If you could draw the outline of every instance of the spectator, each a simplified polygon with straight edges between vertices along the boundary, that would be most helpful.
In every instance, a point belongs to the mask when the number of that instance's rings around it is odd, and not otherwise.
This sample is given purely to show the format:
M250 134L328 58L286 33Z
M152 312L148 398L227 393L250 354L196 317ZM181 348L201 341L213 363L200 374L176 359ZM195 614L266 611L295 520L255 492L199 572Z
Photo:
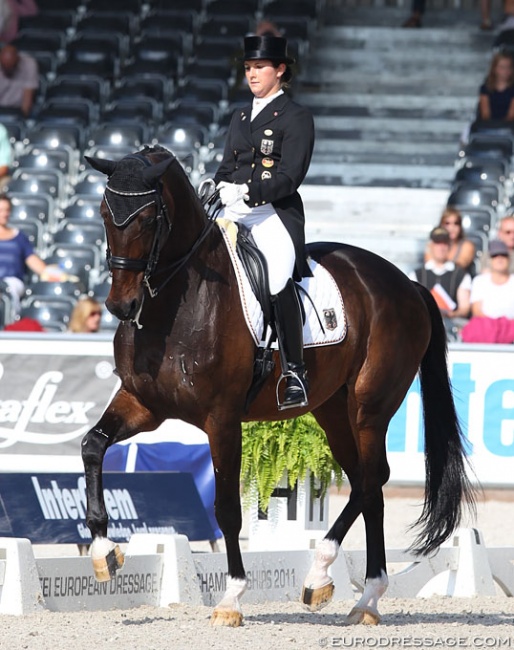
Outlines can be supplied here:
M411 14L407 20L402 24L402 27L407 28L418 28L422 27L422 20L425 10L426 0L412 0L411 5Z
M0 0L0 5L4 6L0 14L0 43L4 44L9 43L15 39L18 33L19 17L26 17L38 15L38 6L34 0Z
M83 298L77 302L72 312L68 329L72 333L97 333L100 329L100 325L102 313L101 304L92 298Z
M498 52L493 55L486 78L479 91L479 101L477 115L477 120L509 122L514 120L514 63L512 57L508 54L504 52Z
M503 15L500 23L498 26L498 33L507 30L514 29L514 0L503 0ZM480 5L482 20L481 25L482 29L492 29L491 8L491 0L481 0Z
M457 265L471 272L476 253L475 245L469 240L465 238L465 234L462 225L462 217L460 211L452 207L447 207L442 214L438 227L446 229L449 233L450 241L449 255L448 259ZM433 258L432 254L433 242L429 240L425 253L425 262Z
M449 257L451 242L449 232L441 227L436 227L430 232L431 257L423 266L417 269L410 275L411 279L417 281L431 291L441 311L449 338L456 339L458 330L462 327L469 316L470 302L471 276L465 269L456 265Z
M11 200L5 195L0 197L0 277L8 286L13 304L13 311L17 314L20 308L20 301L25 291L25 278L27 267L36 274L41 275L47 267L45 263L34 252L32 245L24 233L10 226L9 221L11 209Z
M0 123L0 192L4 185L8 182L10 175L10 168L12 164L12 160L13 154L11 145L9 139L9 135L6 128Z
M4 327L4 331L23 332L44 332L45 330L43 326L35 319L27 317L23 317L8 324Z
M462 331L462 340L466 342L487 343L512 343L514 339L514 275L509 270L509 250L505 243L500 240L492 240L489 246L489 260L487 270L474 278L472 282L471 293L471 304L472 318Z
M514 273L514 214L510 214L503 217L499 222L496 234L497 239L503 242L507 247L510 261L509 268L509 273ZM489 256L486 252L482 258L482 263L481 270L484 271L489 268Z
M31 113L34 103L35 93L39 86L38 67L36 60L32 57L25 53L19 52L15 46L7 44L0 51L0 106L20 109L23 115L27 118Z

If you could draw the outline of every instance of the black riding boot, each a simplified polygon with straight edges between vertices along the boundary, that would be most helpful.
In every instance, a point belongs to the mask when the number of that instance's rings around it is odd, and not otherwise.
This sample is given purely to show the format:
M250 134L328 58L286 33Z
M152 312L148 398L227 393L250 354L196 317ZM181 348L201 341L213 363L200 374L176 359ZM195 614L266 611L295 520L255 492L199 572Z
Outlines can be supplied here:
M305 366L303 360L303 328L301 308L293 281L291 278L284 289L279 293L271 297L275 318L278 338L282 351L281 359L285 361L282 365L286 380L286 387L282 404L280 405L282 409L308 405L307 395L308 391L308 383Z

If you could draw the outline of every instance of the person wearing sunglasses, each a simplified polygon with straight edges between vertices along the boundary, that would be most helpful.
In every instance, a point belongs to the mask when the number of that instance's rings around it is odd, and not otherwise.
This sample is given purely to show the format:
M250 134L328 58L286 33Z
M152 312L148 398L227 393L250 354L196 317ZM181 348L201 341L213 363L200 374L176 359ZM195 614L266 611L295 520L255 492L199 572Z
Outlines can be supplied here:
M497 239L505 244L508 250L509 262L509 272L514 274L514 214L510 214L503 217L499 222L497 227L496 236ZM489 267L490 257L490 253L483 253L481 267L482 271L487 271Z
M470 240L466 238L462 223L462 217L460 211L453 207L447 207L443 212L437 227L443 228L449 233L450 243L448 254L448 260L452 262L457 266L472 272L475 271L473 267L476 254L476 249L474 243ZM433 243L429 240L425 252L425 263L433 259Z
M102 310L100 303L92 298L83 298L77 302L72 312L68 329L71 333L97 333L100 329Z

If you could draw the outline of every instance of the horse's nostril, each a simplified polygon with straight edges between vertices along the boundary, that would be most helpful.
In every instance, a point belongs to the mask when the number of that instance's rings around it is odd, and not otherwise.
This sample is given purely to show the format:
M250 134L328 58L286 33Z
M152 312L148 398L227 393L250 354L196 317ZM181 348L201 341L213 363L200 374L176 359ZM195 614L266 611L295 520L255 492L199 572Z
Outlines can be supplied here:
M115 316L122 321L130 320L134 319L138 312L140 305L138 300L126 301L120 302L109 299L107 299L105 304L107 309Z

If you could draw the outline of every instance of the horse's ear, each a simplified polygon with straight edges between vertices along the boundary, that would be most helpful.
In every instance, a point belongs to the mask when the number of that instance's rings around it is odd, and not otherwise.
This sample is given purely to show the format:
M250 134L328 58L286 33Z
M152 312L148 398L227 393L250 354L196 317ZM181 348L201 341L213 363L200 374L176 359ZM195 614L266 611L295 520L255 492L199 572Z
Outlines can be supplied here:
M171 163L177 159L173 156L150 167L145 168L142 173L144 180L152 183L160 179L164 174L168 168Z
M114 161L105 159L89 157L90 156L84 156L85 159L91 167L100 172L110 177L118 164Z

